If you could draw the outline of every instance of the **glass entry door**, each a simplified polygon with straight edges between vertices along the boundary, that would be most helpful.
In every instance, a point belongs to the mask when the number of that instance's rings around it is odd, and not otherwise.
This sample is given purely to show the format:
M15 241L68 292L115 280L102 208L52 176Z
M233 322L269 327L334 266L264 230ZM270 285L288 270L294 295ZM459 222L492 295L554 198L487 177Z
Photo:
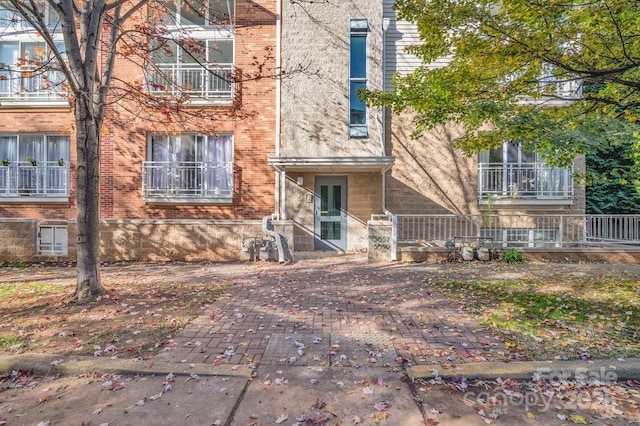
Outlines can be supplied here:
M315 185L315 239L314 248L320 250L346 250L347 236L347 177L317 177Z

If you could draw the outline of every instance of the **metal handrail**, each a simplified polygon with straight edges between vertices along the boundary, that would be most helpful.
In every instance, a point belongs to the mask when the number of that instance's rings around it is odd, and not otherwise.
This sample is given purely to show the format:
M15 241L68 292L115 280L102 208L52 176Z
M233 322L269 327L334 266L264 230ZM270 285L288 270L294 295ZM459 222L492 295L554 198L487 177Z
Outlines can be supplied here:
M68 197L70 192L70 172L69 165L65 163L60 164L56 161L37 161L35 165L27 161L21 161L4 165L0 165L0 197L30 196L45 197Z
M153 68L147 72L147 89L150 93L159 95L166 94L174 96L181 94L187 94L194 97L209 99L210 98L229 98L233 97L234 68L232 63L191 64L180 63L173 63L169 64L155 64Z
M574 190L571 171L566 169L550 167L542 163L479 163L478 168L478 199L486 199L491 195L494 199L505 198L519 199L523 198L528 199L572 199Z
M234 171L232 162L172 162L144 161L143 166L143 197L185 198L227 198L233 196L234 184Z

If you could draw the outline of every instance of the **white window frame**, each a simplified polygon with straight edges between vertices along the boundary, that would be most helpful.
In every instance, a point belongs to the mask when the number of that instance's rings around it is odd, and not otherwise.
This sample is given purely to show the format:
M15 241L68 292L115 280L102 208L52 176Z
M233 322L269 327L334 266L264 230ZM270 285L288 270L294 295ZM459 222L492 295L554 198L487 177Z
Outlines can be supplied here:
M182 23L182 18L181 9L183 0L172 0L172 2L175 6L175 18L169 17L164 18L170 22L165 24L168 28L173 26L182 28L197 27L209 27L214 26L231 28L235 20L236 12L236 6L237 0L226 0L228 9L230 14L228 22L215 21L213 22L209 21L209 16L204 17L204 24ZM231 3L233 3L233 7L229 7ZM201 0L207 2L208 7L208 0Z
M502 151L502 159L501 164L490 162L490 151L481 151L478 156L478 198L481 203L488 203L487 194L491 194L490 186L497 188L498 193L492 195L492 204L520 204L524 203L559 204L571 204L573 200L573 189L572 170L549 167L537 153L524 150L521 144L506 141L501 147ZM524 153L534 154L534 161L530 162L523 161ZM515 145L516 151L511 151L516 156L509 162L509 145ZM560 187L554 188L550 185L555 180ZM498 181L491 176L499 176L500 184L498 189Z
M68 134L56 133L0 133L0 186L0 204L9 203L18 203L45 202L56 203L69 201L70 191L70 159L71 139ZM54 137L56 145L52 145ZM33 149L28 149L29 143Z
M68 227L65 225L39 225L38 230L38 254L43 255L53 255L64 256L68 255ZM43 243L43 231L51 231L51 243Z
M0 28L12 28L16 30L33 30L33 28L29 22L16 12L12 12L10 5L3 6L4 2L0 1ZM46 24L49 29L57 29L60 25L60 21L54 10L46 2L42 5L45 11L44 18Z
M143 166L143 195L146 202L153 203L209 204L229 204L233 202L234 180L234 138L232 133L223 133L216 135L208 135L192 133L185 133L172 136L157 134L148 134L147 149L147 160ZM155 138L160 138L158 149L154 149ZM185 184L184 179L189 179L198 185ZM182 143L187 138L191 139L188 146ZM217 138L225 138L218 143Z
M49 70L41 69L36 69L28 64L19 66L19 61L25 51L25 44L40 44L45 52L50 52L50 48L34 30L26 30L24 31L10 31L0 36L0 44L18 44L18 49L14 51L11 58L0 58L0 72L5 78L0 81L0 96L3 105L21 104L26 103L30 105L48 105L55 106L68 105L68 100L64 95L62 84L66 79L61 71L53 69ZM53 33L54 41L64 56L64 42L61 34ZM47 75L47 87L33 89L25 86L45 84L44 75ZM34 73L29 76L22 76L25 71ZM56 65L56 59L52 57L51 62Z
M352 120L352 103L356 102L360 103L360 99L353 99L358 96L354 89L355 86L364 84L365 90L368 84L369 68L368 58L369 42L369 24L367 18L350 18L349 51L349 85L348 108L349 138L364 138L368 137L368 109L365 103L364 118L364 123L354 123ZM354 38L364 38L365 48L364 66L365 72L365 77L352 75L353 69L351 61L353 54L352 42Z

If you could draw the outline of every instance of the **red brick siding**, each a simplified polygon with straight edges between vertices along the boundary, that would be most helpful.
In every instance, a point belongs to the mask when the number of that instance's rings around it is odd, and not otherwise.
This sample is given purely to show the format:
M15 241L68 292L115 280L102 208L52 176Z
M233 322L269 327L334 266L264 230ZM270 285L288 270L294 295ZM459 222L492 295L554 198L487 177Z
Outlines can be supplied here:
M102 219L154 219L256 219L274 212L274 172L267 164L267 157L275 155L275 81L272 77L243 81L240 109L236 112L230 107L219 107L220 120L213 123L207 121L179 123L182 132L198 132L214 125L219 132L231 132L234 136L234 164L242 169L241 191L234 199L233 205L146 205L142 198L142 163L146 157L147 134L157 132L157 127L130 114L135 110L132 103L109 106L108 117L102 132L101 153L100 213ZM262 73L273 76L275 66L273 52L275 45L275 0L242 1L236 0L237 28L235 32L235 65L246 76L254 76L258 70L256 63L263 63ZM0 133L37 132L63 132L71 135L71 168L75 166L75 136L72 129L72 113L56 109L30 109L0 109ZM75 192L73 188L70 203L61 205L35 204L13 205L0 203L0 217L59 218L73 219L75 215ZM143 80L143 70L125 59L116 64L117 77L130 82ZM243 115L247 118L235 119L230 115ZM72 188L76 185L72 175Z

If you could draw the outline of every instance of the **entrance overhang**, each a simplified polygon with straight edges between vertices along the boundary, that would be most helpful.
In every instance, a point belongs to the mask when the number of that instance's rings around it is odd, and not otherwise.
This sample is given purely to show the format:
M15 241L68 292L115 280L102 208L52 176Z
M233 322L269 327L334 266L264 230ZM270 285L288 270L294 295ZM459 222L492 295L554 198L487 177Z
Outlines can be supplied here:
M280 172L327 172L331 173L335 172L339 173L352 172L377 172L384 173L392 167L395 161L395 157L386 157L273 157L268 159L268 164L276 170Z

